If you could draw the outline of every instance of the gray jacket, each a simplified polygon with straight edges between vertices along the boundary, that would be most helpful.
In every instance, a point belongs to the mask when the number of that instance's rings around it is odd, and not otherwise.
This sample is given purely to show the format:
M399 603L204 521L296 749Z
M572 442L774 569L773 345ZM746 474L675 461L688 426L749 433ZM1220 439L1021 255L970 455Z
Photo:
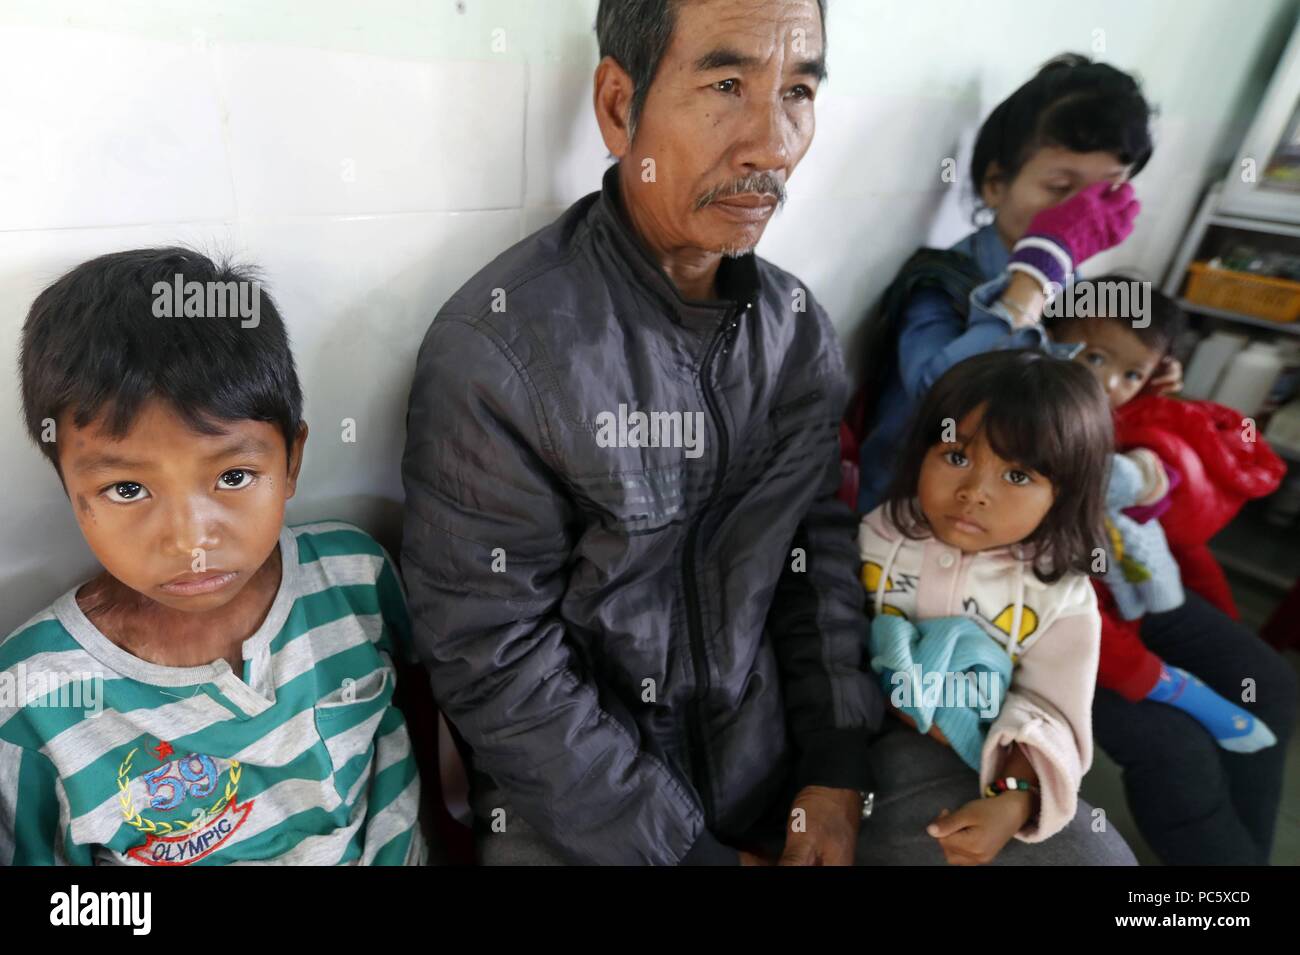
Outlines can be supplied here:
M473 767L501 787L511 808L573 861L597 863L736 862L732 845L796 785L870 788L867 743L883 717L883 696L861 666L865 620L852 513L834 497L840 480L837 437L847 391L836 335L824 312L793 277L753 255L723 260L718 279L725 301L684 301L626 223L612 166L601 189L492 261L447 302L423 339L410 398L403 472L406 499L402 559L417 641L439 705L472 749Z

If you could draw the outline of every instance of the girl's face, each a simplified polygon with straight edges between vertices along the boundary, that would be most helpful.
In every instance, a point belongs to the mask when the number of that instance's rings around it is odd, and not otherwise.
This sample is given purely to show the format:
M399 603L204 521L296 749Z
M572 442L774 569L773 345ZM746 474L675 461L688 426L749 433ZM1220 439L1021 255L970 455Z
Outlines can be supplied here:
M985 204L996 212L996 225L1005 245L1009 248L1025 235L1032 219L1038 212L1063 202L1094 183L1105 181L1120 184L1128 178L1130 167L1122 164L1114 154L1102 151L1082 153L1055 146L1044 146L1034 153L1010 183L1005 182L1002 172L995 162L990 168L981 191Z
M918 491L919 505L936 538L967 553L997 548L1022 541L1033 533L1052 507L1056 492L1050 481L1041 474L999 457L989 445L980 427L984 409L983 405L969 413L957 426L954 441L937 443L930 448L922 464Z

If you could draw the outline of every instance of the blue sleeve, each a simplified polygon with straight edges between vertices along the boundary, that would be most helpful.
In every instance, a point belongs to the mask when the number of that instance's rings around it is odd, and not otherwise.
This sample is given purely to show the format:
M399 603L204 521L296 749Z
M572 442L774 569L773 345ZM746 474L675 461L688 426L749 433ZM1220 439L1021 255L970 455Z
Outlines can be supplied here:
M910 400L917 401L925 394L933 383L954 365L973 355L1004 348L1043 347L1047 340L1041 326L1013 330L1008 320L988 308L1001 296L1010 278L1004 274L979 286L971 293L969 318L963 319L943 292L936 289L922 289L912 296L905 310L899 340L898 372Z

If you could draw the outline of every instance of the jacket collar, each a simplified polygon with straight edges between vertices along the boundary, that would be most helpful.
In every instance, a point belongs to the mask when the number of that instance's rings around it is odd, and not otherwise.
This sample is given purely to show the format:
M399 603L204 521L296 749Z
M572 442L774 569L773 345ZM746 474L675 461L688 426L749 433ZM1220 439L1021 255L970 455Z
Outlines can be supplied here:
M970 234L952 248L968 255L975 261L978 270L985 280L993 279L1003 273L1010 260L1010 253L1003 243L995 224L991 223Z
M604 174L600 193L593 209L593 223L607 240L617 256L640 284L666 305L672 315L684 323L714 323L733 308L745 311L757 302L761 284L756 257L752 252L738 258L724 257L719 266L718 285L724 297L712 300L693 300L685 298L653 257L627 218L620 195L618 175L619 163L614 163Z

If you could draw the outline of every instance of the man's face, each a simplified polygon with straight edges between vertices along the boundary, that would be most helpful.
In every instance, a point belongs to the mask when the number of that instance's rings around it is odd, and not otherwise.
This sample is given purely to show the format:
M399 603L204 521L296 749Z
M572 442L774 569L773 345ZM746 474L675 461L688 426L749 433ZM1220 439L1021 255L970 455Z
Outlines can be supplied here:
M91 550L109 574L134 591L168 608L188 612L208 612L224 606L236 597L276 547L287 500L293 496L306 428L301 432L290 456L278 426L248 419L221 423L225 435L196 434L167 404L156 400L146 403L126 436L116 441L103 430L101 419L77 429L69 412L61 415L57 425L60 468L77 520Z
M997 455L980 429L983 406L969 413L957 426L955 443L937 443L929 449L922 465L918 491L918 502L936 538L969 554L1023 541L1035 531L1054 503L1056 491L1047 477Z
M678 5L674 31L637 122L634 138L623 160L623 193L630 212L652 245L668 250L689 249L738 254L753 250L784 193L785 183L806 152L814 135L814 97L824 69L823 37L817 0L689 0Z
M1074 360L1084 365L1098 380L1106 394L1112 408L1118 408L1136 396L1150 379L1161 359L1161 355L1148 347L1123 319L1094 317L1065 322L1053 330L1053 338L1061 342L1086 344Z
M1039 212L1066 201L1084 189L1098 182L1106 181L1118 186L1128 179L1130 167L1126 166L1112 153L1101 151L1082 153L1055 146L1047 146L1037 150L1009 184L995 177L985 180L982 193L985 203L997 213L997 228L1006 245L1010 247L1025 235L1034 216Z

